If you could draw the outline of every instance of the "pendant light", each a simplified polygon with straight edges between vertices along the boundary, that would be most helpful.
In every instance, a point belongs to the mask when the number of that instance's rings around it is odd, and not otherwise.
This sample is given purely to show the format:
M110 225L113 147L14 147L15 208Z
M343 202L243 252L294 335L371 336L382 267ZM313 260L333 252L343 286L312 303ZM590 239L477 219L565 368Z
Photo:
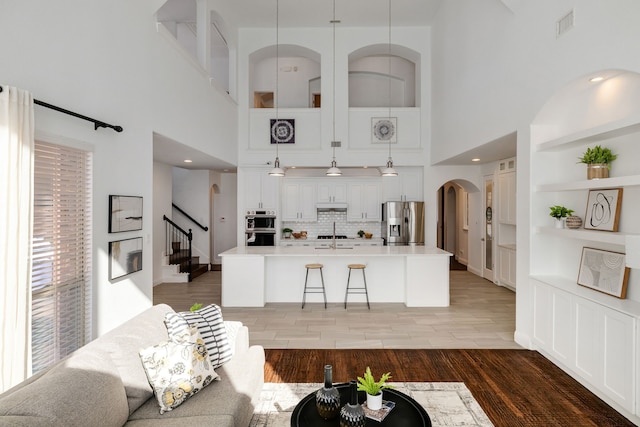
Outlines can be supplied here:
M332 111L333 117L333 138L331 143L333 155L331 164L330 168L326 172L326 176L341 176L342 174L341 170L337 166L335 158L335 148L340 145L340 141L336 141L335 130L335 119L336 115L335 110L335 96L336 92L335 87L336 67L335 63L336 63L335 59L336 53L335 42L336 38L335 31L335 25L341 21L336 20L335 13L335 0L333 0L333 18L331 22L333 26L333 90L333 99L332 97L333 107Z
M391 124L391 0L389 0L388 3L388 72L388 120ZM391 135L389 135L388 148L388 160L385 168L381 172L382 177L393 177L398 175L397 171L393 168L393 161L391 155Z
M270 176L279 177L285 176L285 171L281 168L278 154L279 140L277 133L279 118L279 112L278 108L279 100L279 49L279 0L276 0L276 82L273 100L276 113L276 119L274 124L271 128L271 133L276 142L276 156L273 169L269 173ZM276 133L276 135L272 134Z

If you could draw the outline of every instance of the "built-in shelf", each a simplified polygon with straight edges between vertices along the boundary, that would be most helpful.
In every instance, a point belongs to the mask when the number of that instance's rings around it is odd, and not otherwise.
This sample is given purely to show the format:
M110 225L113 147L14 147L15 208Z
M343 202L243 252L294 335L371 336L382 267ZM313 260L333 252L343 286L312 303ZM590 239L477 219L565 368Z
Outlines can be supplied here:
M538 233L558 236L564 238L586 240L594 242L607 243L621 245L625 245L625 239L627 235L636 235L636 234L616 232L610 232L593 230L577 229L559 228L542 226L534 227L534 232Z
M609 308L634 317L640 317L640 302L626 299L621 299L581 286L577 284L577 277L573 279L558 276L548 275L532 275L531 278L538 281L553 287L559 289Z
M632 175L628 176L613 177L602 179L585 180L559 183L541 184L534 187L534 191L539 192L566 191L582 190L621 187L640 186L640 175Z
M591 128L583 130L541 143L535 146L536 151L549 151L566 149L585 144L597 142L620 136L634 133L640 131L640 117L636 116L632 116L616 121L610 122Z

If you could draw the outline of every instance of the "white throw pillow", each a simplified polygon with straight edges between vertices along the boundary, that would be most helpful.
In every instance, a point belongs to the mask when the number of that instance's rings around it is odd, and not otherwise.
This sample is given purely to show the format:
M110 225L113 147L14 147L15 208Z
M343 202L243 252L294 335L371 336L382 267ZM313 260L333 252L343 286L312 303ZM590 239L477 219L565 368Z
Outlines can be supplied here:
M197 326L207 348L211 362L214 368L218 368L231 359L232 355L232 350L230 346L220 307L213 303L194 312L170 312L165 315L165 322L170 339L175 339L189 329L190 326Z
M197 328L193 327L185 333L180 335L175 341L171 340L144 349L139 352L145 372L159 404L161 414L175 408L215 380L219 379L209 359L205 344Z

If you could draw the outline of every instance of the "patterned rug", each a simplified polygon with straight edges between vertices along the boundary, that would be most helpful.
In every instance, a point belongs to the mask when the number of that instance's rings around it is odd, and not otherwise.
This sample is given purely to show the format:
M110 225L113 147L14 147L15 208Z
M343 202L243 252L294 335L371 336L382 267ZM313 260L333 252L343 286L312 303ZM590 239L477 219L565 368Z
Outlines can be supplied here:
M425 382L397 382L392 384L400 391L412 397L425 408L431 419L433 427L465 426L492 427L493 425L464 383L446 382L429 383ZM300 400L323 385L319 383L265 383L261 396L261 400L257 407L249 427L289 427L292 411Z

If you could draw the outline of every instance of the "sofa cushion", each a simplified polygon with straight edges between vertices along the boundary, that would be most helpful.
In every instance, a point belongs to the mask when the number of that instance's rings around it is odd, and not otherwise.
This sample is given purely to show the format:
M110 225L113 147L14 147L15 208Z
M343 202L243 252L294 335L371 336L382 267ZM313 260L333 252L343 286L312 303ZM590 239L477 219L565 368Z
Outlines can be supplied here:
M130 416L129 421L160 419L164 420L173 419L177 424L181 418L188 419L198 416L218 416L225 415L233 418L235 427L247 427L250 423L255 405L258 401L264 381L264 366L265 360L264 351L261 346L251 346L245 351L234 356L232 360L216 370L222 380L214 382L174 410L160 415L158 409L158 404L152 399L148 401Z
M4 394L0 400L0 425L19 426L23 425L32 427L60 425L71 426L91 425L110 426L122 426L127 420L129 413L125 391L116 366L112 362L108 354L97 350L83 348L42 375L37 380L8 394Z
M183 334L177 336L172 340L141 350L140 355L148 379L153 389L162 414L166 411L171 411L192 396L200 391L218 377L212 366L203 340L195 325Z
M97 347L108 353L115 364L125 388L130 413L132 413L145 402L153 397L153 391L150 385L141 362L139 354L140 349L168 340L167 330L163 323L166 312L173 312L172 308L164 304L159 304L148 309L139 314L132 319L115 328L87 345L87 347Z
M223 320L222 314L219 306L212 304L193 312L167 313L165 317L165 322L169 337L180 335L191 326L197 326L203 339L205 341L211 362L214 368L217 368L230 360L232 356L232 351L228 341L227 332Z

